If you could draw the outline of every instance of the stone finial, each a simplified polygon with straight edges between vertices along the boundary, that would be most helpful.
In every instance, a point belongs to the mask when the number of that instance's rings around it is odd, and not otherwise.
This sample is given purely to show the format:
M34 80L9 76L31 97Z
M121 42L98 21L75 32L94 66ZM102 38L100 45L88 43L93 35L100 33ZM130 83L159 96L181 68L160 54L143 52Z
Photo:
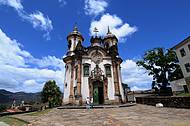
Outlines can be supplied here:
M112 34L108 25L108 29L107 34Z
M73 30L74 31L78 32L78 29L77 24L76 22Z

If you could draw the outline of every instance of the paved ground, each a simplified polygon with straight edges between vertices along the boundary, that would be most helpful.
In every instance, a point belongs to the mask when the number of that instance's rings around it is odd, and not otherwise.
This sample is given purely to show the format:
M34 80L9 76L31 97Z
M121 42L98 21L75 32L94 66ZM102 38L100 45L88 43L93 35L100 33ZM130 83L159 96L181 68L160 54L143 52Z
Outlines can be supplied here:
M0 126L9 126L9 125L3 122L0 122Z
M139 105L135 105L135 106L120 108L98 109L91 110L77 109L53 109L49 112L43 115L39 116L19 115L15 115L15 117L25 120L30 122L32 126L105 126L158 126L190 126L190 109L186 109L164 108L157 108L153 106Z

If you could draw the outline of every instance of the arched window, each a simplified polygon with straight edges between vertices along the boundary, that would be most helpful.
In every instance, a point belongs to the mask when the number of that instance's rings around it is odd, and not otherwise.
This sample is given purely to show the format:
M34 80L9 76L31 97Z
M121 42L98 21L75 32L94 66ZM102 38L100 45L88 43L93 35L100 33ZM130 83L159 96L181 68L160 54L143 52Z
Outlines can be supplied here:
M107 77L111 77L111 65L110 64L106 64L105 67L106 75Z
M105 43L105 48L108 49L109 48L109 44L107 43Z
M72 45L71 40L69 40L68 45L69 50L71 47L71 43Z
M65 68L67 72L68 70L68 65L65 65Z
M89 76L89 70L90 64L84 64L83 67L83 72L84 76Z
M74 89L74 95L76 98L78 93L77 92L77 86L75 86Z

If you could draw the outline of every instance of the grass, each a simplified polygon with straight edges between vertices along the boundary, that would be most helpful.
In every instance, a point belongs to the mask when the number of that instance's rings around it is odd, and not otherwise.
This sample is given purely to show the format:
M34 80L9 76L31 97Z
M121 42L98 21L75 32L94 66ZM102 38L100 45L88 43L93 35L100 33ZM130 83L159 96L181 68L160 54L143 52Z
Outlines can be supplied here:
M29 123L23 120L12 117L8 116L2 116L4 117L0 117L0 122L3 122L11 126L27 126L28 124Z
M43 115L49 112L51 109L46 109L46 110L34 112L27 113L24 115L34 116L38 116Z
M181 96L190 97L190 93L181 93L176 96Z

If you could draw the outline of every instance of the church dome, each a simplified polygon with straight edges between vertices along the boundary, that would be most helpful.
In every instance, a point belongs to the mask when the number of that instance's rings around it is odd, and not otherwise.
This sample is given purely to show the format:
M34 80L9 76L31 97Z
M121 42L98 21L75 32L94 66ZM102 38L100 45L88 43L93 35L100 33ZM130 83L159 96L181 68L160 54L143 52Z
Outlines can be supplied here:
M70 37L75 36L76 36L82 39L83 42L84 40L84 39L82 35L78 30L77 26L75 26L72 32L67 36L67 41Z

